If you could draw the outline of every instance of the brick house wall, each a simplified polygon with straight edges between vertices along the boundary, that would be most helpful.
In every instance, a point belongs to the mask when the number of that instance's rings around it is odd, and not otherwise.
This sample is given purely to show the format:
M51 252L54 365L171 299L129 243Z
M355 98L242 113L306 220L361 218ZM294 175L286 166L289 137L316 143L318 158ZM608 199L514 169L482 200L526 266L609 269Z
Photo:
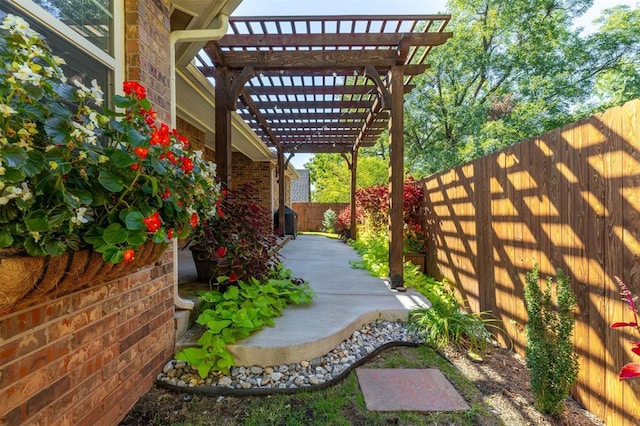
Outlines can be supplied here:
M117 424L128 412L140 396L151 387L157 374L173 355L175 340L172 255L168 251L156 263L124 277L50 300L36 301L34 305L0 314L0 424L13 425L23 424L70 425ZM146 87L147 95L162 122L170 123L170 31L169 10L163 0L125 0L125 79L138 81Z
M273 211L271 182L273 181L272 176L274 167L269 161L261 162L254 162L243 154L238 152L232 152L232 187L237 188L241 185L248 182L253 185L257 193L254 202L270 211Z
M140 396L151 387L157 374L173 355L175 335L173 317L173 268L171 252L167 252L155 264L122 278L0 316L0 424L13 425L26 424L71 425L117 424L128 412Z
M158 115L159 120L166 123L171 123L170 69L170 26L169 11L163 0L125 0L125 7L126 79L137 81L146 87L147 95Z
M182 118L178 117L176 121L176 129L189 140L190 147L195 150L199 150L203 152L203 158L206 160L215 162L215 152L210 148L205 146L205 132Z

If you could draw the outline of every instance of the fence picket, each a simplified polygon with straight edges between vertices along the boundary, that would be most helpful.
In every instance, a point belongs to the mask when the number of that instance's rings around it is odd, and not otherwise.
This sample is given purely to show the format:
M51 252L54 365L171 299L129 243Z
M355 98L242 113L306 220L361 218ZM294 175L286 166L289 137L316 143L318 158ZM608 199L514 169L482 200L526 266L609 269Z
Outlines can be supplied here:
M491 309L513 339L517 352L524 353L524 334L520 331L526 322L526 314L519 316L524 307L522 289L524 275L536 263L540 264L541 275L554 274L561 267L571 278L578 300L577 321L574 341L579 354L581 373L573 394L586 408L609 424L635 424L640 416L640 381L618 382L617 373L623 364L631 360L629 339L640 337L609 328L610 322L629 320L612 276L621 275L636 294L640 294L640 99L621 107L545 134L455 169L428 177L423 181L429 213L428 222L433 226L432 253L428 272L451 279L463 294L477 295L479 302L473 304L475 309Z

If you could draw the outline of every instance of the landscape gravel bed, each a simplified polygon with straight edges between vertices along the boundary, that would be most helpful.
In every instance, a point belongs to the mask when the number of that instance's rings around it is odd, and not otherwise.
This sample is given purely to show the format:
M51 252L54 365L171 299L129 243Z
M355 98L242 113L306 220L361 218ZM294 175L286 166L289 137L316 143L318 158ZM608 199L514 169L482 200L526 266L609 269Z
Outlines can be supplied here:
M288 393L311 387L322 387L341 379L350 371L382 350L394 345L417 345L423 342L421 337L408 331L406 323L398 322L379 321L370 323L357 330L353 334L324 356L307 360L302 360L296 364L285 364L265 367L259 366L234 366L227 375L212 371L205 379L200 377L195 369L183 362L175 360L169 361L157 378L156 383L160 386L191 393L214 395Z

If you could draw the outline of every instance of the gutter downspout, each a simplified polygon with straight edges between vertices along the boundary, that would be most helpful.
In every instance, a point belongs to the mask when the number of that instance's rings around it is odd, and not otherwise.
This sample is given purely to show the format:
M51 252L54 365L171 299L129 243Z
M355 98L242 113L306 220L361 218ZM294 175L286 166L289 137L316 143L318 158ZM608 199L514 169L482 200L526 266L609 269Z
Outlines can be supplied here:
M183 42L200 42L221 39L227 32L229 19L226 14L220 13L218 17L220 24L217 28L188 30L180 30L171 32L170 37L170 87L171 97L170 101L171 109L171 128L176 128L177 123L176 84L176 44ZM174 267L173 271L174 289L174 303L177 308L184 309L191 309L195 306L193 301L184 299L179 296L178 289L178 266L179 262L178 257L178 239L173 239L173 261Z

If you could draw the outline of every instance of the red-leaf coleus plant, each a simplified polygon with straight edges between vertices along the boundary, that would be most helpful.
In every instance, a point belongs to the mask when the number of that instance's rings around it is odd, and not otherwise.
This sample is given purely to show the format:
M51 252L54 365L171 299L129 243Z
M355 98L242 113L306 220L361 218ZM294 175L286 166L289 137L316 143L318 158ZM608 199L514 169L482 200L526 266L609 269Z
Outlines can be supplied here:
M611 328L628 327L635 328L640 335L640 327L638 323L638 312L632 294L624 282L618 277L614 277L615 280L621 288L621 294L623 298L628 304L630 309L633 314L633 322L616 322L610 325ZM619 379L622 380L640 376L640 363L636 362L626 363L621 370L619 374ZM631 350L634 354L640 356L640 341L631 342L633 346Z

